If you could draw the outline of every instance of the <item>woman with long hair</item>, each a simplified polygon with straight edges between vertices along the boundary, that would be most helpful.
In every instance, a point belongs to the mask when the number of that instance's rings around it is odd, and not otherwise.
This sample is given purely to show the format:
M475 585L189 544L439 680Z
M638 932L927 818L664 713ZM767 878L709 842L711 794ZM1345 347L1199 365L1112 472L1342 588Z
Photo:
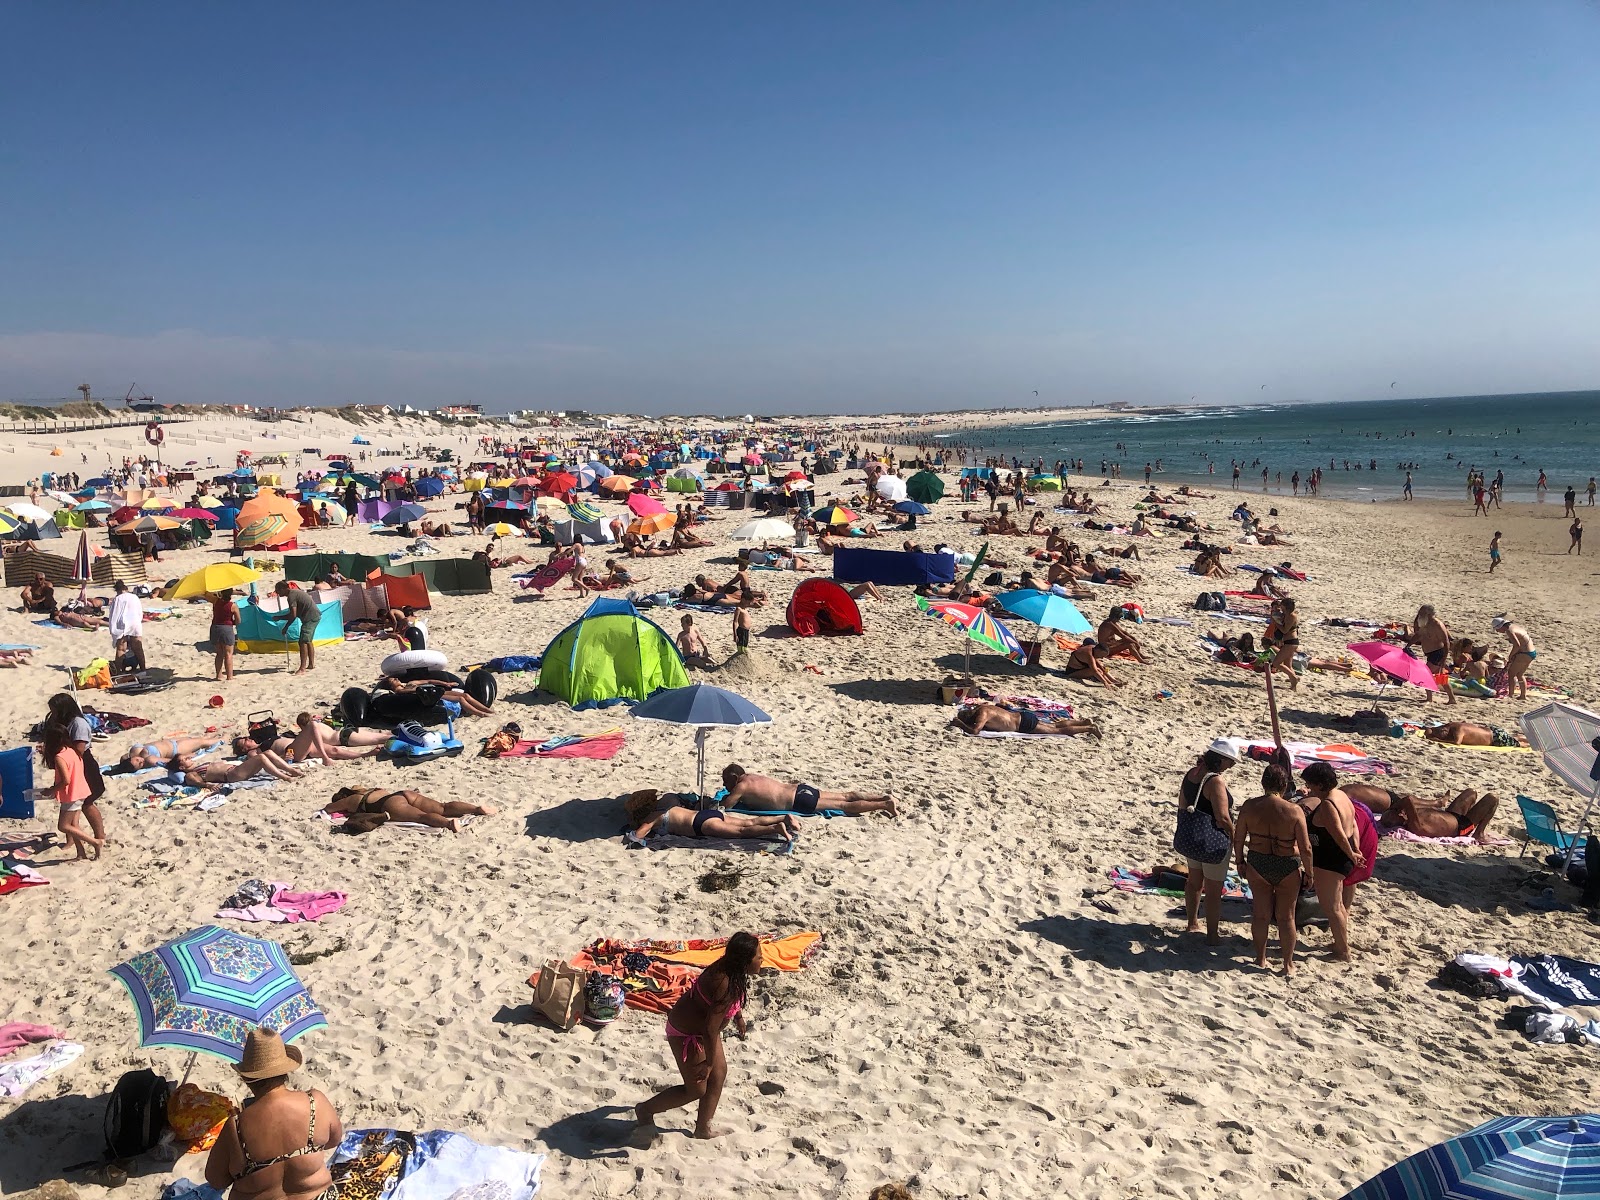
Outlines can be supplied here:
M761 952L759 940L748 932L738 932L728 940L723 956L704 970L690 989L680 998L667 1016L666 1037L684 1082L668 1088L635 1108L640 1126L654 1127L657 1114L698 1102L694 1138L711 1139L728 1131L711 1126L728 1071L721 1034L731 1020L742 1040L748 1027L742 1011L747 1001L748 977L758 968Z
M97 842L105 842L104 820L97 802L106 789L99 765L92 751L92 727L72 694L62 692L52 696L47 705L46 737L53 726L59 728L66 744L76 752L80 760L82 777L88 793L83 799L81 810Z

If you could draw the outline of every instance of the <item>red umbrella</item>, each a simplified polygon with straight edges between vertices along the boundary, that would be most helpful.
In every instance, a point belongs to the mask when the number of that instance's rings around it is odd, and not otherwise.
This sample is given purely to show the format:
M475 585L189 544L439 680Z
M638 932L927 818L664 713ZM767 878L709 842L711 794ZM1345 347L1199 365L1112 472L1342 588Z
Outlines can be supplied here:
M794 470L787 474L784 478L784 482L809 482L808 478L802 471Z
M217 516L209 510L196 508L184 508L173 511L170 515L176 518L201 520L214 523L218 520Z
M642 517L667 512L666 506L661 502L651 497L641 494L635 493L628 498L627 507L638 516Z
M545 476L539 484L539 491L547 495L557 495L572 492L578 485L577 477L565 472L554 472Z
M123 523L137 518L140 514L139 510L134 507L125 505L110 513L107 519L108 524L114 525Z
M1402 646L1390 642L1371 641L1359 643L1348 644L1347 648L1369 662L1376 670L1400 683L1409 683L1429 691L1438 691L1438 685L1431 671L1425 662L1408 654Z

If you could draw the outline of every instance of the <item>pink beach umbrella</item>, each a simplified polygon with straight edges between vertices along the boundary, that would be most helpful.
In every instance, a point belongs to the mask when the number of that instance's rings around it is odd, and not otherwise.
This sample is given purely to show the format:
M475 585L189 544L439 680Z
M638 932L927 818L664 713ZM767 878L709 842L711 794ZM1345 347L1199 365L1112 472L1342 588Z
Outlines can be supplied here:
M666 506L661 502L646 495L635 493L628 498L627 506L636 516L643 517L667 512Z
M1400 644L1381 641L1348 644L1347 648L1369 662L1372 667L1386 676L1379 693L1392 681L1411 684L1430 691L1438 691L1438 685L1426 662L1410 656Z

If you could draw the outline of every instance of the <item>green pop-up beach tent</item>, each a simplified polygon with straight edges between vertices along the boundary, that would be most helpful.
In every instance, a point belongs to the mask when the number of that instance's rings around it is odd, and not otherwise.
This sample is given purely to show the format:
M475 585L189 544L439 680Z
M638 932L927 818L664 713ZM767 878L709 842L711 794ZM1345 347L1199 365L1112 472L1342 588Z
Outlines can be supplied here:
M666 632L643 616L626 600L596 599L580 619L558 633L543 653L539 686L578 709L644 700L661 689L689 686L690 681L676 645Z

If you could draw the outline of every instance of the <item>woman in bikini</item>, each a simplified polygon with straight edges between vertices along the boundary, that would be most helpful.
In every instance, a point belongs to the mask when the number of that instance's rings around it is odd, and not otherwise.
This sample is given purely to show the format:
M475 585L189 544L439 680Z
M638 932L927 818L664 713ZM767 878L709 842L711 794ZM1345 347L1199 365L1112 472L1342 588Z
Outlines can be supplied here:
M287 1087L287 1076L304 1063L300 1049L284 1045L276 1032L255 1028L246 1037L243 1060L234 1068L252 1092L238 1116L229 1118L211 1149L205 1165L205 1182L216 1190L227 1192L231 1200L313 1200L336 1192L326 1161L327 1153L341 1142L344 1133L339 1116L329 1098L318 1089L296 1090Z
M1296 601L1292 598L1285 598L1273 604L1274 616L1266 634L1267 640L1275 642L1274 656L1265 669L1269 672L1281 672L1288 677L1292 690L1298 690L1299 678L1293 668L1293 660L1300 647L1298 634L1300 619L1296 611Z
M492 807L461 801L442 803L412 790L403 789L386 792L383 788L345 788L337 791L323 810L331 814L344 814L351 820L346 824L354 831L366 831L388 821L408 822L460 832L459 819L468 815L493 816L497 810Z
M1324 915L1328 918L1333 944L1332 958L1347 962L1350 957L1348 937L1349 913L1344 902L1345 881L1367 862L1360 846L1361 834L1351 798L1339 787L1335 770L1326 762L1315 762L1306 767L1301 776L1308 795L1300 804L1305 815L1312 851L1311 860L1313 881Z
M658 1114L696 1102L698 1106L693 1137L710 1140L728 1131L711 1126L727 1074L722 1032L731 1021L742 1041L749 1026L742 1012L747 1001L748 978L759 966L761 953L759 939L746 931L731 936L721 959L706 968L668 1014L665 1033L684 1082L666 1089L635 1107L639 1126L652 1130Z
M222 740L216 735L205 734L201 735L182 735L134 745L121 757L122 767L135 771L155 767L164 767L180 755L191 755L217 744Z
M272 750L255 750L246 753L242 761L235 763L222 760L196 763L190 754L179 754L167 765L168 782L176 785L216 788L226 784L242 783L264 773L281 780L292 780L301 778L303 774Z
M1292 974L1296 940L1295 905L1312 857L1305 815L1299 807L1286 798L1291 779L1283 767L1273 763L1264 769L1261 779L1263 794L1243 802L1235 818L1233 844L1237 868L1252 888L1252 936L1257 967L1266 968L1269 925L1277 923L1285 975Z
M385 747L393 735L384 731L344 727L335 733L309 712L301 712L295 717L299 733L280 752L288 762L303 762L313 758L320 758L326 763L350 760L377 754Z

